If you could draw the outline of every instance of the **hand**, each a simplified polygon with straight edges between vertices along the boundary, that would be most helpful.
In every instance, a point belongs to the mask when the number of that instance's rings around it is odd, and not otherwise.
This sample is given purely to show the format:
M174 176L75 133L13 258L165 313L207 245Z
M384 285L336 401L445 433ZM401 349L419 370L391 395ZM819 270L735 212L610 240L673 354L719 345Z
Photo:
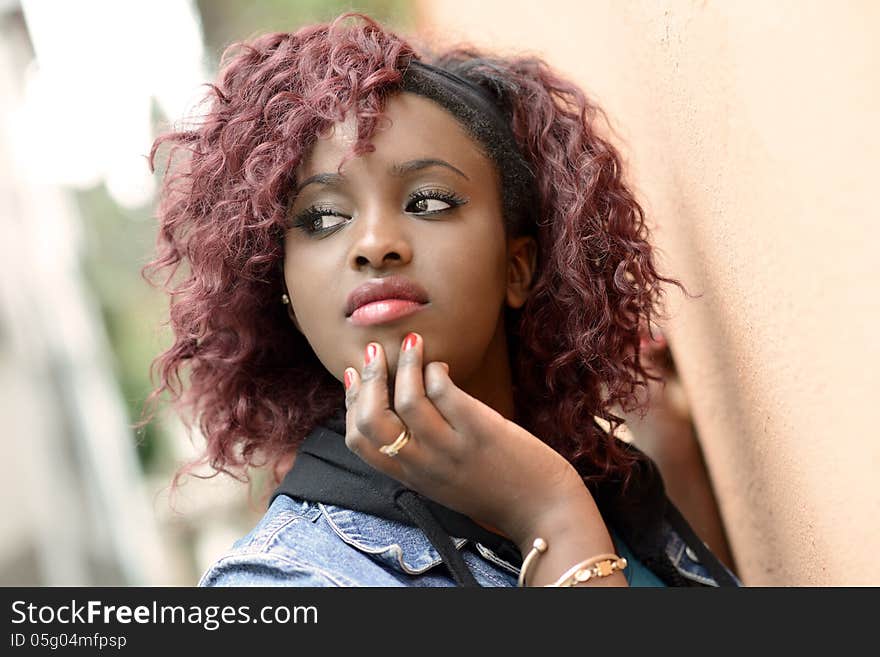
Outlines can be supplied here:
M423 368L423 339L417 334L409 334L416 341L408 350L401 347L394 384L393 401L389 399L387 362L381 345L374 342L367 345L368 353L374 354L361 375L353 368L348 368L349 384L346 395L346 445L367 463L421 494L470 517L478 523L498 528L515 542L530 534L535 522L548 508L561 505L578 488L589 495L576 471L561 455L530 433L455 385L450 377L446 363L432 362ZM409 427L412 437L396 456L390 457L379 451L382 446L391 444L405 428Z

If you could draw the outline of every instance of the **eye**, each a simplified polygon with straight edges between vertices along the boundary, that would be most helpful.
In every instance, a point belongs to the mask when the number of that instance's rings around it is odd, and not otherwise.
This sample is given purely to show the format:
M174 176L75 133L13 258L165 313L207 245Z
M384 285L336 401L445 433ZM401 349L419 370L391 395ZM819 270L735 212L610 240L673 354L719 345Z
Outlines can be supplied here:
M334 210L329 208L311 207L299 214L292 225L301 229L310 235L329 232L345 223L349 217Z
M411 207L413 212L418 212L422 213L427 212L433 212L451 207L450 204L443 200L430 198L420 198L409 204L408 211Z
M334 214L321 214L310 217L309 224L309 228L315 231L325 230L336 226L343 223L344 217Z
M443 212L462 205L468 201L448 191L439 189L433 189L431 190L420 190L416 192L411 196L405 209L408 213L427 215Z

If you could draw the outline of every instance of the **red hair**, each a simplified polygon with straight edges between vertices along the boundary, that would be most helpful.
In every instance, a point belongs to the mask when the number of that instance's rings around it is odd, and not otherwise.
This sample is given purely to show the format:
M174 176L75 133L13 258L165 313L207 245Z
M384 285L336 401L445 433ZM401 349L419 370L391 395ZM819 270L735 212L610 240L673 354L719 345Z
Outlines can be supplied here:
M398 91L408 60L419 57L408 43L361 14L345 14L331 23L308 26L294 33L271 33L224 51L218 83L209 85L210 110L198 125L168 132L155 140L149 158L151 169L160 145L170 144L158 211L157 257L143 269L150 282L164 272L175 343L152 363L160 379L147 404L167 391L180 411L190 408L207 443L203 455L177 471L171 486L201 463L246 481L248 467L270 466L277 484L304 436L344 404L343 386L324 368L303 336L294 330L281 302L284 217L296 169L321 131L353 110L358 116L359 137L351 156L367 152L387 95ZM609 421L612 433L621 421L611 409L639 409L638 388L653 377L640 362L639 335L657 312L662 282L679 283L661 276L655 267L642 210L624 182L620 154L595 132L602 113L577 86L559 77L540 58L491 58L492 77L505 79L507 109L520 150L534 174L540 206L533 232L539 244L539 264L533 291L524 308L509 317L517 422L544 440L584 471L599 477L629 474L634 458L592 420L595 415ZM472 49L455 49L434 60L438 66L460 67L481 56ZM467 71L479 84L479 69Z

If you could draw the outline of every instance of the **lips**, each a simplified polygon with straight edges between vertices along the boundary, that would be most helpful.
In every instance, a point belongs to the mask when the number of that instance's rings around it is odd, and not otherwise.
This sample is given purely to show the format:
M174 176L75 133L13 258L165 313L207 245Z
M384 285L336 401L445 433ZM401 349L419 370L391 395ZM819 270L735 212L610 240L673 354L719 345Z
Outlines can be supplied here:
M352 291L348 296L345 311L346 317L351 317L354 312L363 306L374 302L394 300L424 304L429 301L427 292L418 284L400 275L393 275L387 277L372 279Z

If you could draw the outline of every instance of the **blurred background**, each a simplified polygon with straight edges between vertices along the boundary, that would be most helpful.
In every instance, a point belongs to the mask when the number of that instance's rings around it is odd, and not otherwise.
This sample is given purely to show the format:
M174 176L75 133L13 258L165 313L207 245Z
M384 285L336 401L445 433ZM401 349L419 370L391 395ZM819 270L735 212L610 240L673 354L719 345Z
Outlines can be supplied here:
M876 255L876 175L880 168L880 3L869 0L844 2L708 2L704 0L547 0L541 3L500 0L373 0L368 2L203 0L0 0L0 401L2 448L8 462L0 483L0 585L194 585L208 564L253 526L263 513L246 486L227 478L185 479L178 494L169 499L170 476L201 446L166 409L143 430L133 430L151 386L148 365L171 341L165 327L167 300L139 276L153 253L157 183L145 161L154 137L168 125L193 113L226 45L264 31L289 30L355 8L437 47L463 40L507 54L533 52L582 85L610 116L607 135L620 149L653 231L665 273L682 280L697 300L672 294L660 342L650 347L671 384L651 387L652 410L645 418L629 417L622 438L635 441L660 463L671 497L716 552L750 585L880 585L880 449L875 420L880 346L869 329L880 316L880 259Z
M153 138L170 123L192 114L204 83L213 79L223 48L233 42L264 31L293 30L305 23L328 19L351 7L350 3L316 0L246 2L231 0L154 0L4 1L0 1L0 237L3 270L0 288L0 356L2 448L9 460L0 484L0 585L193 585L210 560L249 530L262 514L245 486L226 477L184 479L181 491L170 500L168 487L174 470L197 453L198 435L191 442L174 414L166 411L139 432L133 429L151 388L149 365L168 344L167 299L141 279L140 268L150 260L155 236L154 202L159 176L150 174L146 160ZM411 6L399 0L362 1L361 10L402 29L411 25Z

